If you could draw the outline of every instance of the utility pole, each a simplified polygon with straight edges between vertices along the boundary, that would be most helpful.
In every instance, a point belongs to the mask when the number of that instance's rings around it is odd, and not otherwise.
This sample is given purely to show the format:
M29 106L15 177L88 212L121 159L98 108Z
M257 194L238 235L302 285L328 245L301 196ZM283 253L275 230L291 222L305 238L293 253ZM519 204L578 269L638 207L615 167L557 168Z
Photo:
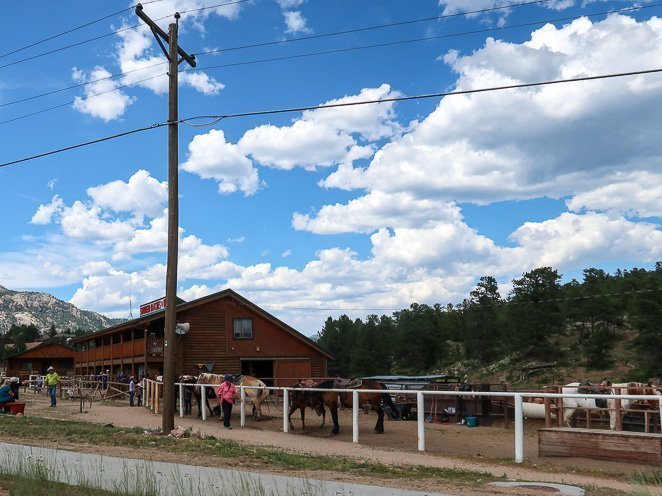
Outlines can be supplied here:
M168 157L168 231L166 285L166 296L164 350L162 433L167 436L174 428L175 396L175 378L176 356L175 352L176 336L176 301L177 279L178 240L178 101L178 66L184 60L192 67L196 66L195 58L187 53L178 46L178 21L181 14L175 13L176 22L169 24L169 30L167 34L151 19L143 11L142 5L138 4L135 9L135 14L149 26L169 62L169 68Z

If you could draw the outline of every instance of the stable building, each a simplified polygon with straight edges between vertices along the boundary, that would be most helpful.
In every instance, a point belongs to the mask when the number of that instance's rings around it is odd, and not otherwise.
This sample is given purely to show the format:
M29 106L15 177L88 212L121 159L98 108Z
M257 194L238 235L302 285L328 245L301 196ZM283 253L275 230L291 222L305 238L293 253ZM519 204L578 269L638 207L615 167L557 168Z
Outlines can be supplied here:
M333 358L313 341L231 289L226 290L189 302L178 300L175 352L177 374L197 375L201 372L241 374L253 375L274 386L290 385L301 378L322 377L327 376L327 362ZM109 370L111 377L142 376L155 377L163 373L164 351L165 297L141 306L139 318L74 339L72 343L75 348L75 370L77 375L90 375Z
M24 350L11 355L7 358L6 371L6 376L11 377L18 377L22 380L28 379L30 375L36 375L45 374L49 366L53 366L61 376L70 375L74 374L74 359L75 351L74 347L63 342L62 338L52 338L44 341L26 344L27 348Z

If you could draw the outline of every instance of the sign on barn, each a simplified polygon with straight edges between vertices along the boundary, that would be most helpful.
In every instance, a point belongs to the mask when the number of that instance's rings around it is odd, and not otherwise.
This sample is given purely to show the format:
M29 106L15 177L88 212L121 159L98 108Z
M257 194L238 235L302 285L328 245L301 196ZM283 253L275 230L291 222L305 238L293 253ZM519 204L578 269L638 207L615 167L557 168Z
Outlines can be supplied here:
M166 308L166 299L164 296L163 298L144 304L140 306L140 315L143 316Z

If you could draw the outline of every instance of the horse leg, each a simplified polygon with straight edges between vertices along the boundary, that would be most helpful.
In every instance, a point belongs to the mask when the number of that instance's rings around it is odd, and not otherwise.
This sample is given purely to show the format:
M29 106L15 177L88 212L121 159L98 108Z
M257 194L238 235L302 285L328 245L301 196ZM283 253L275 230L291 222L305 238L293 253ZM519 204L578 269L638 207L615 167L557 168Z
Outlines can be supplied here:
M288 421L290 429L294 429L291 419L291 416L299 407L295 405L291 405L288 412Z
M374 430L374 432L380 434L384 433L384 411L383 409L380 405L379 407L375 409L378 415L378 417Z
M576 410L575 408L564 408L563 413L563 418L566 426L569 427L573 427L572 422L572 418Z
M302 429L303 430L305 430L305 412L306 408L304 404L300 408L301 413Z
M320 409L320 413L318 414L322 416L322 422L320 427L324 427L325 425L325 421L326 411L324 407L324 404L321 404Z
M334 426L331 432L333 434L338 434L339 432L338 411L337 406L333 407L330 407L331 414Z

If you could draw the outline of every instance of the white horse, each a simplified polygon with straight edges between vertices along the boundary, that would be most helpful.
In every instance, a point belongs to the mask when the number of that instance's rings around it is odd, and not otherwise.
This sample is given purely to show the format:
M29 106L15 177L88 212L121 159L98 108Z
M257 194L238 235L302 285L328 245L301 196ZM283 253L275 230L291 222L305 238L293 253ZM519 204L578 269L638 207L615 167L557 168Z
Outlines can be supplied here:
M608 385L601 383L593 394L600 394L601 389L605 391L606 406L609 410L610 424L610 430L616 430L616 400L609 397L614 394L633 395L658 395L660 394L655 387L639 383L624 383ZM566 426L572 427L571 420L577 408L590 409L602 408L596 405L596 400L592 398L563 398L563 416ZM589 387L576 382L568 384L561 389L561 394L584 394ZM621 410L627 410L635 403L641 401L657 409L657 404L656 400L651 400L621 399Z

